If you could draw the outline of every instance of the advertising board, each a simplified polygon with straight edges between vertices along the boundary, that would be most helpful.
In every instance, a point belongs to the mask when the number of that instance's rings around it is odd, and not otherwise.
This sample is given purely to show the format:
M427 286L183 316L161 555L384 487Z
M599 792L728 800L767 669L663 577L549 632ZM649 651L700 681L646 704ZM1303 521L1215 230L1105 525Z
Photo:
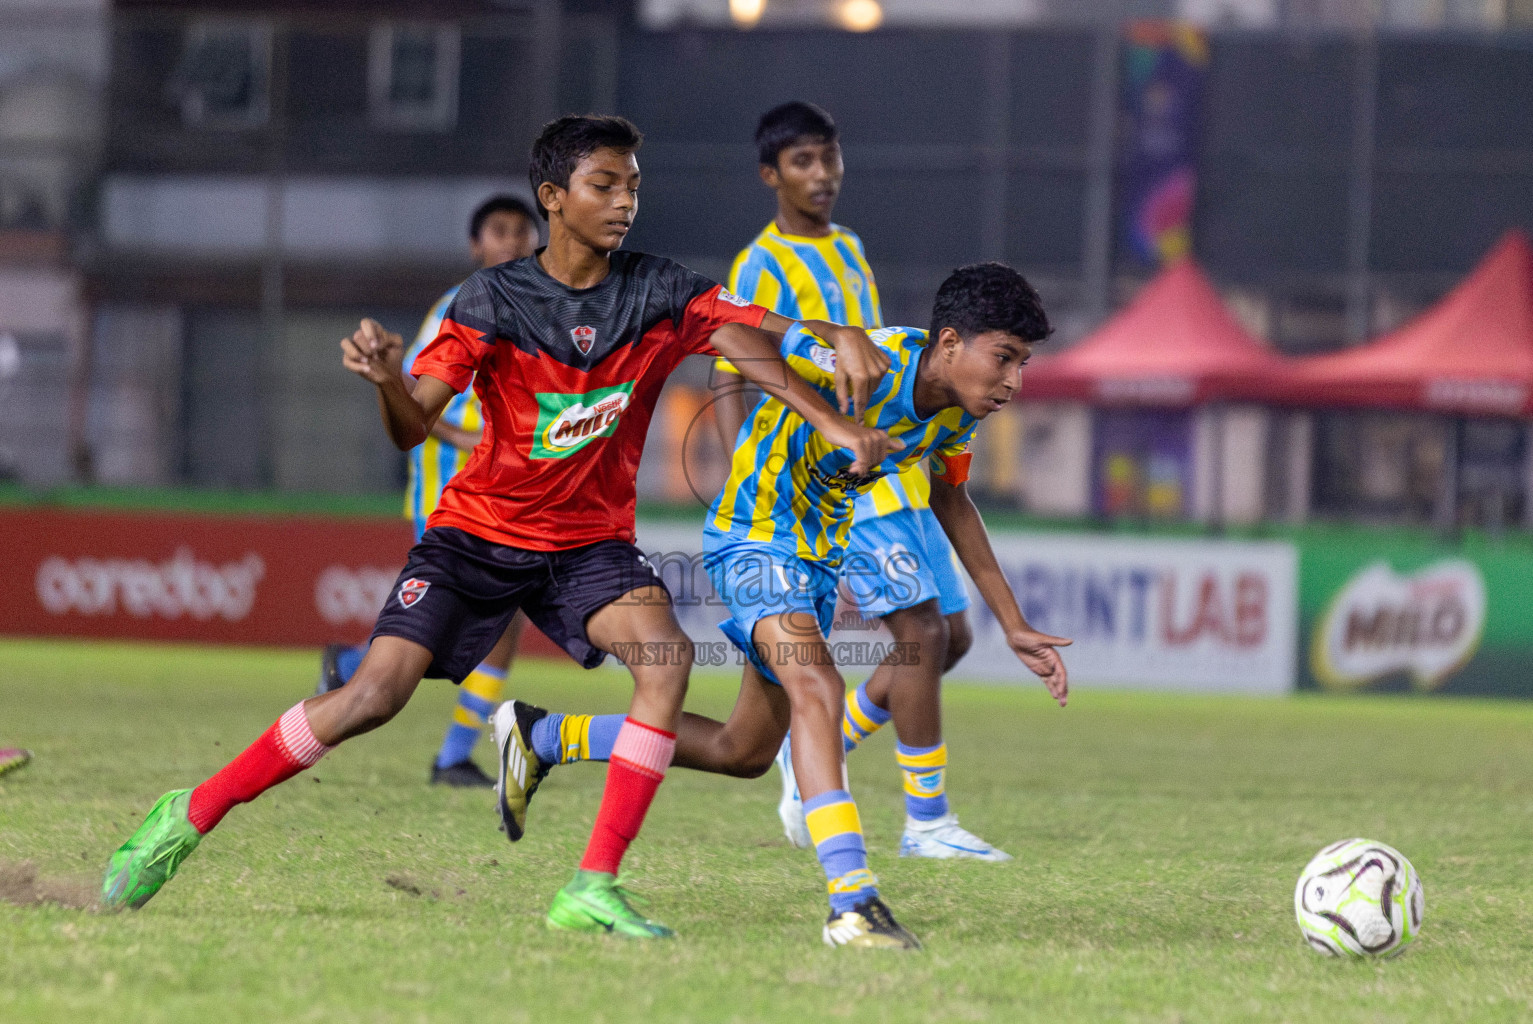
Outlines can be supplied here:
M19 506L0 509L0 530L7 539L7 557L0 569L0 634L212 643L311 646L366 639L414 540L410 525L402 519L190 514L137 511L101 511ZM563 656L537 629L524 634L524 652Z
M1533 540L1518 535L1496 540L1471 535L1451 544L1402 531L1313 526L1296 532L1294 541L1249 541L1039 532L995 533L998 560L1036 628L1075 639L1065 656L1076 685L1272 694L1295 687L1353 692L1403 690L1533 697ZM411 544L408 523L384 518L167 513L19 506L0 508L0 523L11 543L0 573L0 630L3 634L308 646L364 639ZM641 521L638 538L676 596L678 618L698 644L698 666L738 669L738 657L716 627L725 615L701 568L700 530L692 521ZM1027 683L992 616L971 589L975 645L956 674L962 678ZM858 680L889 652L890 636L844 601L831 639L848 680ZM558 653L539 633L528 631L526 654Z
M1297 553L1289 543L1108 537L1049 533L1005 533L992 537L998 558L1025 614L1034 627L1076 641L1064 654L1074 682L1130 688L1279 694L1294 689L1297 645ZM702 571L698 529L677 524L639 524L639 542L673 592L682 626L698 644L698 665L737 666L740 659L716 627L726 614ZM1032 679L1007 646L1003 632L970 584L975 643L956 673L965 679L1025 683ZM890 636L875 623L864 622L844 596L830 641L847 678L861 678L889 652Z
M11 634L144 639L200 642L311 645L365 639L412 542L410 526L402 520L209 515L19 507L0 509L0 528L8 540L8 556L3 571L1 631Z
M1425 692L1533 697L1533 619L1527 611L1533 598L1533 547L1525 536L1498 540L1472 536L1452 544L1398 531L1334 530L1307 534L1301 542L1300 614L1303 637L1301 687L1350 692L1414 690Z

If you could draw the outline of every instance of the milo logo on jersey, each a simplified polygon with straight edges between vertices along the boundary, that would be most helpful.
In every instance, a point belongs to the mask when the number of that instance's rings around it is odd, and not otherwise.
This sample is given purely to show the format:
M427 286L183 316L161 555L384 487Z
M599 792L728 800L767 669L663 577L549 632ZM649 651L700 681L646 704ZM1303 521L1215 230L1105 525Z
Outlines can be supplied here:
M530 455L534 458L564 458L579 450L597 438L611 436L615 431L623 413L630 404L634 382L630 381L620 385L597 389L583 394L537 393L539 415Z

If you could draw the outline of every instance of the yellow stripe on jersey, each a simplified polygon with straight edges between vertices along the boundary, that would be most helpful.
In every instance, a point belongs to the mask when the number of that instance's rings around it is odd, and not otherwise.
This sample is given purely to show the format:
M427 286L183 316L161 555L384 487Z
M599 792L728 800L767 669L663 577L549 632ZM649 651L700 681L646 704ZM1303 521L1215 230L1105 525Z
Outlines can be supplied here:
M754 298L750 299L757 304L774 310L783 304L784 283L780 275L768 272L760 274L752 291ZM738 256L731 270L730 282L738 282L740 278L740 271L749 252L747 249Z
M829 235L814 238L784 234L773 221L737 257L730 272L729 290L792 319L823 319L873 329L881 324L881 313L877 286L859 238L847 228L832 224Z
M856 483L847 477L852 454L834 446L777 398L768 398L758 405L731 459L730 475L705 522L706 545L745 541L771 545L805 559L839 565L851 526L851 505L858 492ZM888 328L873 332L871 337L890 357L891 369L873 395L863 421L904 442L904 449L889 454L876 470L893 478L919 468L920 460L934 454L951 457L966 451L977 420L958 407L945 408L923 421L914 410L914 385L927 332L909 328ZM830 349L799 325L786 333L781 346L785 359L828 399L834 396ZM896 479L901 494L907 488Z
M753 508L752 524L746 538L752 541L770 541L778 531L774 513L779 502L779 486L784 482L780 474L767 473L761 477L761 482L766 485L759 488ZM766 457L762 464L766 466L787 465L790 460L788 452L790 437L787 431L777 431L766 448ZM791 490L791 479L788 479L790 502L798 503L802 496Z
M873 505L873 515L884 516L905 508L920 509L929 507L929 484L925 472L917 465L878 481L857 503L857 510L860 515L866 503Z
M820 319L872 329L882 324L878 288L859 238L847 228L833 224L827 237L808 237L783 234L773 221L735 258L728 281L729 291L793 320ZM717 359L714 366L721 372L737 373L725 358Z
M408 460L408 479L404 505L405 517L422 521L433 512L448 481L466 465L470 454L436 437L428 437L422 444L411 451ZM448 309L458 290L457 285L447 291L428 312L404 360L404 369L409 373L416 357L425 346L435 339ZM477 430L483 427L482 410L477 395L469 388L449 401L439 419L446 424L465 430Z
M819 239L781 233L774 220L734 259L727 285L732 292L793 320L822 319L873 329L882 324L879 292L860 239L851 230L833 224L829 235ZM855 502L856 513L868 519L904 509L929 507L929 486L921 469L914 466L897 476L883 478ZM728 361L720 357L714 364L719 372L738 373Z

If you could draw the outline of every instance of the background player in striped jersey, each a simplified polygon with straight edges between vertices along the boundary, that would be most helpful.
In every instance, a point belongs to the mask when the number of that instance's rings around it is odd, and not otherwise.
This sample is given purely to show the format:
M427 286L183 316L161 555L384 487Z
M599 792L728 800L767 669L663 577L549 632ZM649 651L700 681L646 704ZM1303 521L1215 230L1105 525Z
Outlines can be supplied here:
M842 735L848 752L893 718L897 735L896 754L904 778L907 816L900 852L906 856L1004 861L1011 857L959 826L945 792L946 747L941 735L940 678L966 654L973 636L967 617L968 593L949 542L928 506L929 483L918 462L900 472L883 478L858 500L842 579L866 618L882 620L898 644L894 651L920 651L915 661L893 653L848 697ZM777 217L735 259L728 284L733 292L786 316L811 317L871 328L882 325L878 289L859 237L831 219L844 174L837 128L827 112L812 104L795 101L780 105L762 116L755 137L762 180L777 193ZM745 390L726 360L715 363L716 414L727 452L733 450L745 417ZM802 849L812 845L786 741L777 761L784 787L778 810L789 842Z
M755 133L760 179L777 194L777 215L734 260L728 282L731 291L792 319L813 318L869 328L881 325L877 285L864 257L862 241L852 231L830 220L844 175L837 129L827 112L812 104L794 100L774 108L761 117ZM727 451L731 451L755 395L727 359L719 358L714 365L715 414Z
M460 685L457 704L430 772L431 783L461 787L493 788L494 781L471 760L471 753L500 697L526 619L518 614L495 647ZM425 442L409 451L405 511L419 541L448 481L465 466L484 433L481 403L471 388L450 400ZM523 200L509 195L497 195L483 202L471 215L468 240L477 266L485 268L532 256L540 239L535 213ZM318 694L338 688L350 679L368 649L366 643L354 646L332 645L324 650ZM438 335L445 314L462 285L453 285L432 305L403 361L404 371L410 372L417 354Z
M1015 394L1032 345L1051 332L1038 295L1014 270L995 262L958 269L943 284L934 303L930 331L888 327L870 336L889 356L890 370L869 400L863 423L887 432L893 450L868 474L773 396L757 407L734 452L729 480L710 510L704 533L704 568L731 616L720 627L747 659L739 696L727 724L690 713L681 716L674 765L747 778L765 773L791 724L794 736L792 755L805 799L807 824L827 882L831 911L822 933L826 944L909 949L920 945L883 904L868 861L857 809L845 784L842 732L844 685L827 642L855 495L874 479L932 459L932 506L1020 661L1041 678L1062 707L1067 700L1068 675L1056 648L1071 642L1030 628L995 557L982 521L966 492L970 439L979 420L1005 406ZM562 742L570 718L516 702L515 746L537 780L554 765L578 760ZM837 359L809 330L799 327L783 336L782 352L792 369L824 392L829 390ZM502 711L496 712L497 741L501 741Z

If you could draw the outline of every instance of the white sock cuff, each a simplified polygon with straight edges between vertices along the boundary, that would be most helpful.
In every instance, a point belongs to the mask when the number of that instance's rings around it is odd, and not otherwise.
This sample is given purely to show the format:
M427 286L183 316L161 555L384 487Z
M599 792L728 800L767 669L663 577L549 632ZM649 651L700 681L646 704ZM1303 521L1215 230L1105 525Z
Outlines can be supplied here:
M318 762L330 748L317 741L307 718L304 702L299 702L282 715L277 724L277 737L279 745L292 762L306 768Z

